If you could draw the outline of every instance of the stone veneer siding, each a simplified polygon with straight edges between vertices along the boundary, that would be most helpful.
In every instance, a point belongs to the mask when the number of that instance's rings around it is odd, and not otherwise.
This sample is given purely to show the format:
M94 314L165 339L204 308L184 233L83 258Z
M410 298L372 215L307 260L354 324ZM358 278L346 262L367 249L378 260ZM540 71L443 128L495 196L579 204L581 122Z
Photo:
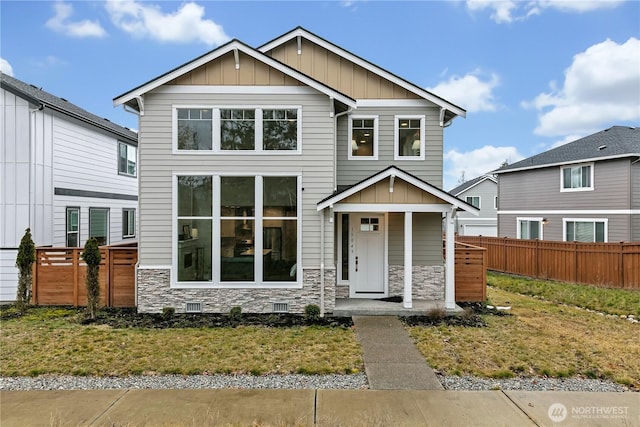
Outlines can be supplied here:
M441 301L445 299L444 290L444 266L413 266L412 271L412 298L418 300ZM389 265L389 296L403 296L404 292L404 266L400 265Z
M200 302L202 306L202 312L213 313L227 313L233 306L240 306L245 313L272 313L273 303L288 303L289 313L303 313L305 305L312 304L320 305L320 269L303 269L303 287L299 289L287 289L263 287L254 289L248 288L170 288L170 269L156 269L146 268L137 270L137 310L141 313L160 313L164 307L173 307L178 313L185 312L187 302ZM325 313L332 313L335 306L335 270L328 268L325 272Z

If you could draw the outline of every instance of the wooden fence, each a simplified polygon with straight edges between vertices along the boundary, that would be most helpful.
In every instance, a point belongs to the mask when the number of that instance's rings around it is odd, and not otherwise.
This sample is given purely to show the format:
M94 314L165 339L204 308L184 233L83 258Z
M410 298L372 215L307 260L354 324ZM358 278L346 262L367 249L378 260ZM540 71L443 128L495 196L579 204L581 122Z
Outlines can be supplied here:
M456 236L457 241L487 248L487 268L491 270L543 279L547 279L609 287L629 289L640 289L640 242L599 243L566 242L475 236Z
M86 265L81 258L82 248L56 248L38 247L36 251L36 261L34 265L32 303L39 305L63 305L86 306L87 302L87 295L85 282L86 272ZM100 305L112 307L130 307L135 306L135 265L137 261L137 245L128 244L99 247L102 258L99 271L100 291Z
M455 296L456 302L480 302L486 300L486 282L487 260L487 250L482 247L456 241L455 244Z

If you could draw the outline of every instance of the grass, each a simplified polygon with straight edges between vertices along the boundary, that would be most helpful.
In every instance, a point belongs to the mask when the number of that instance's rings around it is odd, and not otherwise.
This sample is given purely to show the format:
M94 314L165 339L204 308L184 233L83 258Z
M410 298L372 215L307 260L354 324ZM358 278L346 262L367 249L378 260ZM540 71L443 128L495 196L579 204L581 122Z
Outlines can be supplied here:
M257 375L268 373L340 374L361 372L363 368L361 352L353 331L348 328L313 326L274 328L254 326L241 326L234 328L114 329L105 325L82 325L77 322L77 310L60 308L32 308L23 316L2 321L0 335L0 376L34 376L44 374L119 376L146 374L166 374L245 373Z
M472 375L494 378L506 378L516 376L580 377L609 379L625 385L640 387L640 343L638 337L640 326L616 316L607 316L573 307L489 287L488 294L493 305L512 306L512 316L483 316L487 324L487 328L468 328L456 326L420 327L407 328L430 365L446 374L457 375ZM494 283L495 277L491 277L490 282Z
M488 273L487 277L489 285L508 291L521 294L541 297L547 300L559 303L573 305L611 314L640 316L640 290L601 288L588 285L538 280L495 273Z

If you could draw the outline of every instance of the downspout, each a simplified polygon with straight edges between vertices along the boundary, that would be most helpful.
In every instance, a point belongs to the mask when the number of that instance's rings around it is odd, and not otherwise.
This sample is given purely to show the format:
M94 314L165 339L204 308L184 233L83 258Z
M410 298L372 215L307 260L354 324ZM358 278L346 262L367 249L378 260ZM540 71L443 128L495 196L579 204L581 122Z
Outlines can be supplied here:
M36 115L38 111L42 111L44 108L44 104L40 103L37 108L29 109L30 114L29 117L30 126L29 145L29 188L28 221L28 227L31 228L35 223L35 198L36 188L35 190L36 178L35 176L36 172L35 162L36 156L35 152L36 148ZM42 244L41 237L34 239ZM35 233L39 231L31 229L32 233L35 237Z
M320 235L321 233L320 240L320 316L323 317L325 316L325 297L324 299L325 291L325 267L324 263L325 241L325 219L324 208L321 212Z

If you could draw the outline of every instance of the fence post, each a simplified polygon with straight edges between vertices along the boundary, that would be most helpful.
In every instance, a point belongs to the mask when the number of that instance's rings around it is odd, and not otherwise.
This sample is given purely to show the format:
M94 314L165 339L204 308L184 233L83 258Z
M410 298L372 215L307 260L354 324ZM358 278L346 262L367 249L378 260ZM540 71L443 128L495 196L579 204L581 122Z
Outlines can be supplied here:
M621 289L626 287L625 283L624 268L624 242L619 242L620 251L619 252L619 279L620 287Z
M578 282L578 249L577 251L578 246L577 241L574 241L574 265L573 278L573 282L576 283Z
M74 306L79 306L78 295L79 291L78 286L79 288L79 281L78 274L79 276L79 271L80 254L79 249L72 249L73 276L73 282L74 302Z
M536 238L535 255L535 277L539 279L539 269L540 259L539 254L540 240Z
M33 305L37 305L38 298L37 297L37 279L39 260L39 253L37 248L35 249L36 259L32 267L32 301L31 301Z

